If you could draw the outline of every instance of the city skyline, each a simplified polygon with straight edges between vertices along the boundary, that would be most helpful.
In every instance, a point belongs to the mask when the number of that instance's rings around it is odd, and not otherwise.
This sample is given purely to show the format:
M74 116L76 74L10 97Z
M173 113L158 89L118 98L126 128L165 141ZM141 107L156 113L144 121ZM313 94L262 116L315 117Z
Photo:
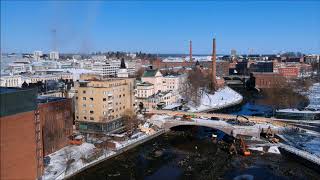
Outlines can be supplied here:
M317 10L320 6L319 2L314 1L300 2L259 2L249 1L240 3L232 1L222 2L201 1L196 3L175 1L153 2L113 2L70 2L56 1L42 2L36 1L32 2L4 1L1 5L1 51L6 52L32 52L37 49L47 52L55 49L63 53L90 53L96 51L116 51L143 52L165 54L176 53L187 54L189 50L189 40L193 40L193 54L210 54L212 37L217 38L217 54L229 54L232 49L236 49L239 54L255 53L259 54L276 53L287 51L297 51L305 53L319 53L320 45L320 14Z

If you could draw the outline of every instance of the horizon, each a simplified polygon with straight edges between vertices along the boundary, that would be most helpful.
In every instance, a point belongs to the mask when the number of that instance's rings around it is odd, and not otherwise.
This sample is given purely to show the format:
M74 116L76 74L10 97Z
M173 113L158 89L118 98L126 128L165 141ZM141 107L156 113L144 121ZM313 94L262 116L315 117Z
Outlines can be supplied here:
M319 54L320 46L320 2L313 1L277 2L257 2L251 1L241 2L229 1L225 2L215 1L186 2L176 1L171 2L165 1L140 2L136 1L131 2L99 1L90 2L86 1L77 2L49 1L18 2L1 1L1 51L5 53L16 53L31 52L38 50L49 52L55 49L62 54L73 53L83 53L116 51L133 52L143 52L153 54L189 54L189 40L193 40L193 54L210 55L212 38L217 38L217 54L230 54L231 49L235 49L238 54L277 54L283 52L301 52L305 54Z

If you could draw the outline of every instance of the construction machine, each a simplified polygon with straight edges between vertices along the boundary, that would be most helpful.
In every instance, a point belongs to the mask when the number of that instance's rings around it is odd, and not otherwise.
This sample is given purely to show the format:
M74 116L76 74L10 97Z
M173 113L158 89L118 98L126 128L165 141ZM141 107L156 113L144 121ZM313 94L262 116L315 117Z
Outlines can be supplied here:
M240 149L241 153L245 156L250 156L251 154L252 153L248 150L247 146L244 141L242 137L240 139Z

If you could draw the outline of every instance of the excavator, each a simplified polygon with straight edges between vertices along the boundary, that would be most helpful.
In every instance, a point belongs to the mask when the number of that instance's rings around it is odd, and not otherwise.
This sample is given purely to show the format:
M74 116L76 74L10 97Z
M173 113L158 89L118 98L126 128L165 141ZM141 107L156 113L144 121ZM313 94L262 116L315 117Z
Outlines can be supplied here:
M240 149L241 153L245 156L250 156L251 154L251 153L247 148L247 146L244 141L242 137L240 139Z

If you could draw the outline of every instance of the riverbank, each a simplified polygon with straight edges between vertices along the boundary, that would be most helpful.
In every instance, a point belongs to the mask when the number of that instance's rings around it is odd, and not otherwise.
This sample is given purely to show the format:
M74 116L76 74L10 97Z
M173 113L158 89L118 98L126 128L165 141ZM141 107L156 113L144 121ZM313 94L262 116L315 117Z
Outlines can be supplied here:
M93 144L88 143L84 143L79 146L69 146L65 147L58 151L48 156L51 158L51 162L48 167L45 168L43 179L67 179L81 172L102 162L119 155L137 146L158 136L164 133L166 131L161 129L160 130L150 135L144 134L140 136L135 139L130 140L120 146L115 150L103 150L103 154L92 161L88 163L83 162L83 157L94 152L95 148ZM68 165L68 161L71 161L75 162Z
M190 109L187 111L192 112L206 112L221 109L239 104L243 101L243 96L231 88L227 86L224 87L218 90L213 94L203 94L200 100L200 105L198 106L192 105L194 104L189 104L187 105Z

